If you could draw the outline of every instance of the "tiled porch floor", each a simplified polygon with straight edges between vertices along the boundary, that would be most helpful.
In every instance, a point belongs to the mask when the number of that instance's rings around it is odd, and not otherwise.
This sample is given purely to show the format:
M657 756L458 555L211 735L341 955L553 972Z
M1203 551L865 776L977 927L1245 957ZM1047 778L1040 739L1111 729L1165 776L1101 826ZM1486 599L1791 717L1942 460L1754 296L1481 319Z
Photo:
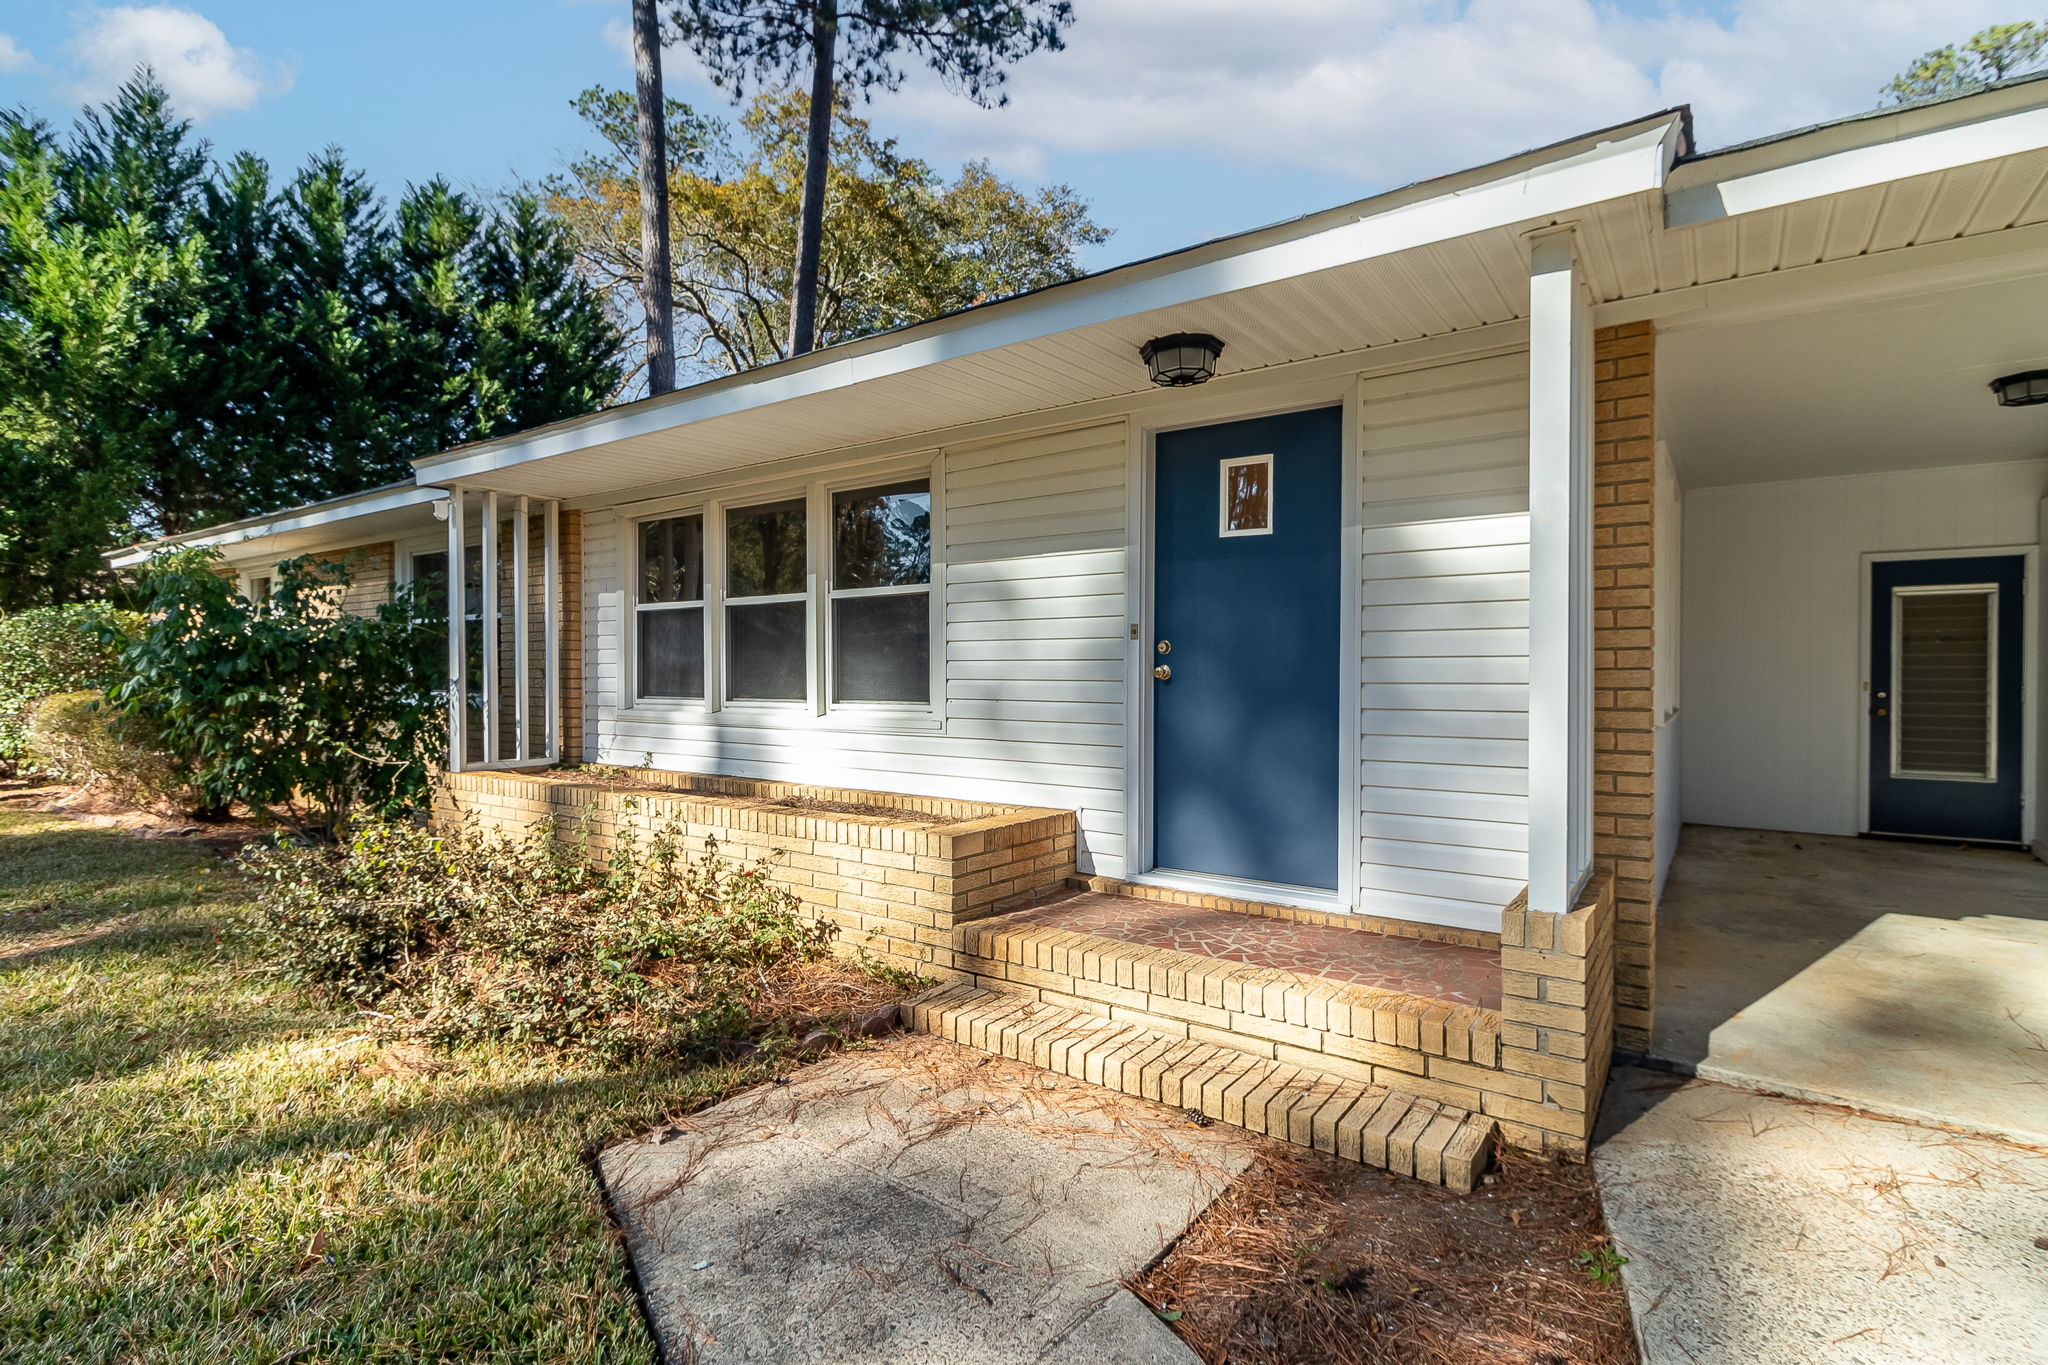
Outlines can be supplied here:
M1242 963L1322 976L1336 981L1488 1009L1501 1007L1499 951L1382 934L1372 931L1290 921L1228 911L1093 892L1077 892L998 917L1003 923L1028 923Z

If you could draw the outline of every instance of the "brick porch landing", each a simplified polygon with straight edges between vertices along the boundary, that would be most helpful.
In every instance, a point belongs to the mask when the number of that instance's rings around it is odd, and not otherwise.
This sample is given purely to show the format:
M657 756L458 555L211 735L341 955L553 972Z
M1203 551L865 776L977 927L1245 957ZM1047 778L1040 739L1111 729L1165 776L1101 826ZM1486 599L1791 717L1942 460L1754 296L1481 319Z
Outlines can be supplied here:
M1495 1011L1501 1004L1500 951L1367 930L1263 917L1185 904L1090 891L1067 894L984 922L984 927L1025 924L1117 939L1130 944L1180 952L1216 960L1311 975L1351 985Z

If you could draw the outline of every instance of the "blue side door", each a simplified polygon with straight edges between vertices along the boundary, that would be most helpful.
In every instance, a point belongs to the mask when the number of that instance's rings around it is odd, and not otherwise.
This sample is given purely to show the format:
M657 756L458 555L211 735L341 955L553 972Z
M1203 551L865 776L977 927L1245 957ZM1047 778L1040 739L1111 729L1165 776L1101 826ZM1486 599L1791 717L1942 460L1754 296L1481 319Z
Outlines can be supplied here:
M2025 624L2022 556L2006 555L1883 561L1872 565L1869 828L1871 833L1982 842L2017 843L2022 839L2022 688Z
M1333 891L1338 883L1339 731L1341 408L1328 408L1161 434L1156 442L1153 729L1154 864L1157 868Z

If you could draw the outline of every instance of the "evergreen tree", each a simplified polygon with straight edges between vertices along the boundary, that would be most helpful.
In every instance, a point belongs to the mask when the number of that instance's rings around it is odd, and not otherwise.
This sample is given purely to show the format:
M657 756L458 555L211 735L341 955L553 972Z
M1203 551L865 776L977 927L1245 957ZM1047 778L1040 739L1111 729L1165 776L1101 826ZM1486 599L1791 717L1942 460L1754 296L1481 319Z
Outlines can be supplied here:
M620 340L599 292L581 277L564 223L528 195L489 204L434 180L407 190L392 213L337 148L319 152L281 186L264 160L244 153L218 164L145 71L101 108L86 110L67 139L27 115L0 113L0 610L72 598L104 585L100 555L117 545L409 478L411 460L457 444L595 410L617 386Z

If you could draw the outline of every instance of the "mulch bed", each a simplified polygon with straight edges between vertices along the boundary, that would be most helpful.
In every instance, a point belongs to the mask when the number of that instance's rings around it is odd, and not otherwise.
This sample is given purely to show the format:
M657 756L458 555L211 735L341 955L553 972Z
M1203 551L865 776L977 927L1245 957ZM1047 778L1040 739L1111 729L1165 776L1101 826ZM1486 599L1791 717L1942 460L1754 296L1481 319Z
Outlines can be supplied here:
M1574 1258L1606 1248L1609 1238L1590 1169L1583 1165L1553 1165L1509 1151L1489 1184L1467 1197L1316 1154L1284 1151L1267 1155L1200 1217L1156 1268L1132 1286L1209 1365L1631 1365L1639 1361L1620 1283L1600 1283Z

